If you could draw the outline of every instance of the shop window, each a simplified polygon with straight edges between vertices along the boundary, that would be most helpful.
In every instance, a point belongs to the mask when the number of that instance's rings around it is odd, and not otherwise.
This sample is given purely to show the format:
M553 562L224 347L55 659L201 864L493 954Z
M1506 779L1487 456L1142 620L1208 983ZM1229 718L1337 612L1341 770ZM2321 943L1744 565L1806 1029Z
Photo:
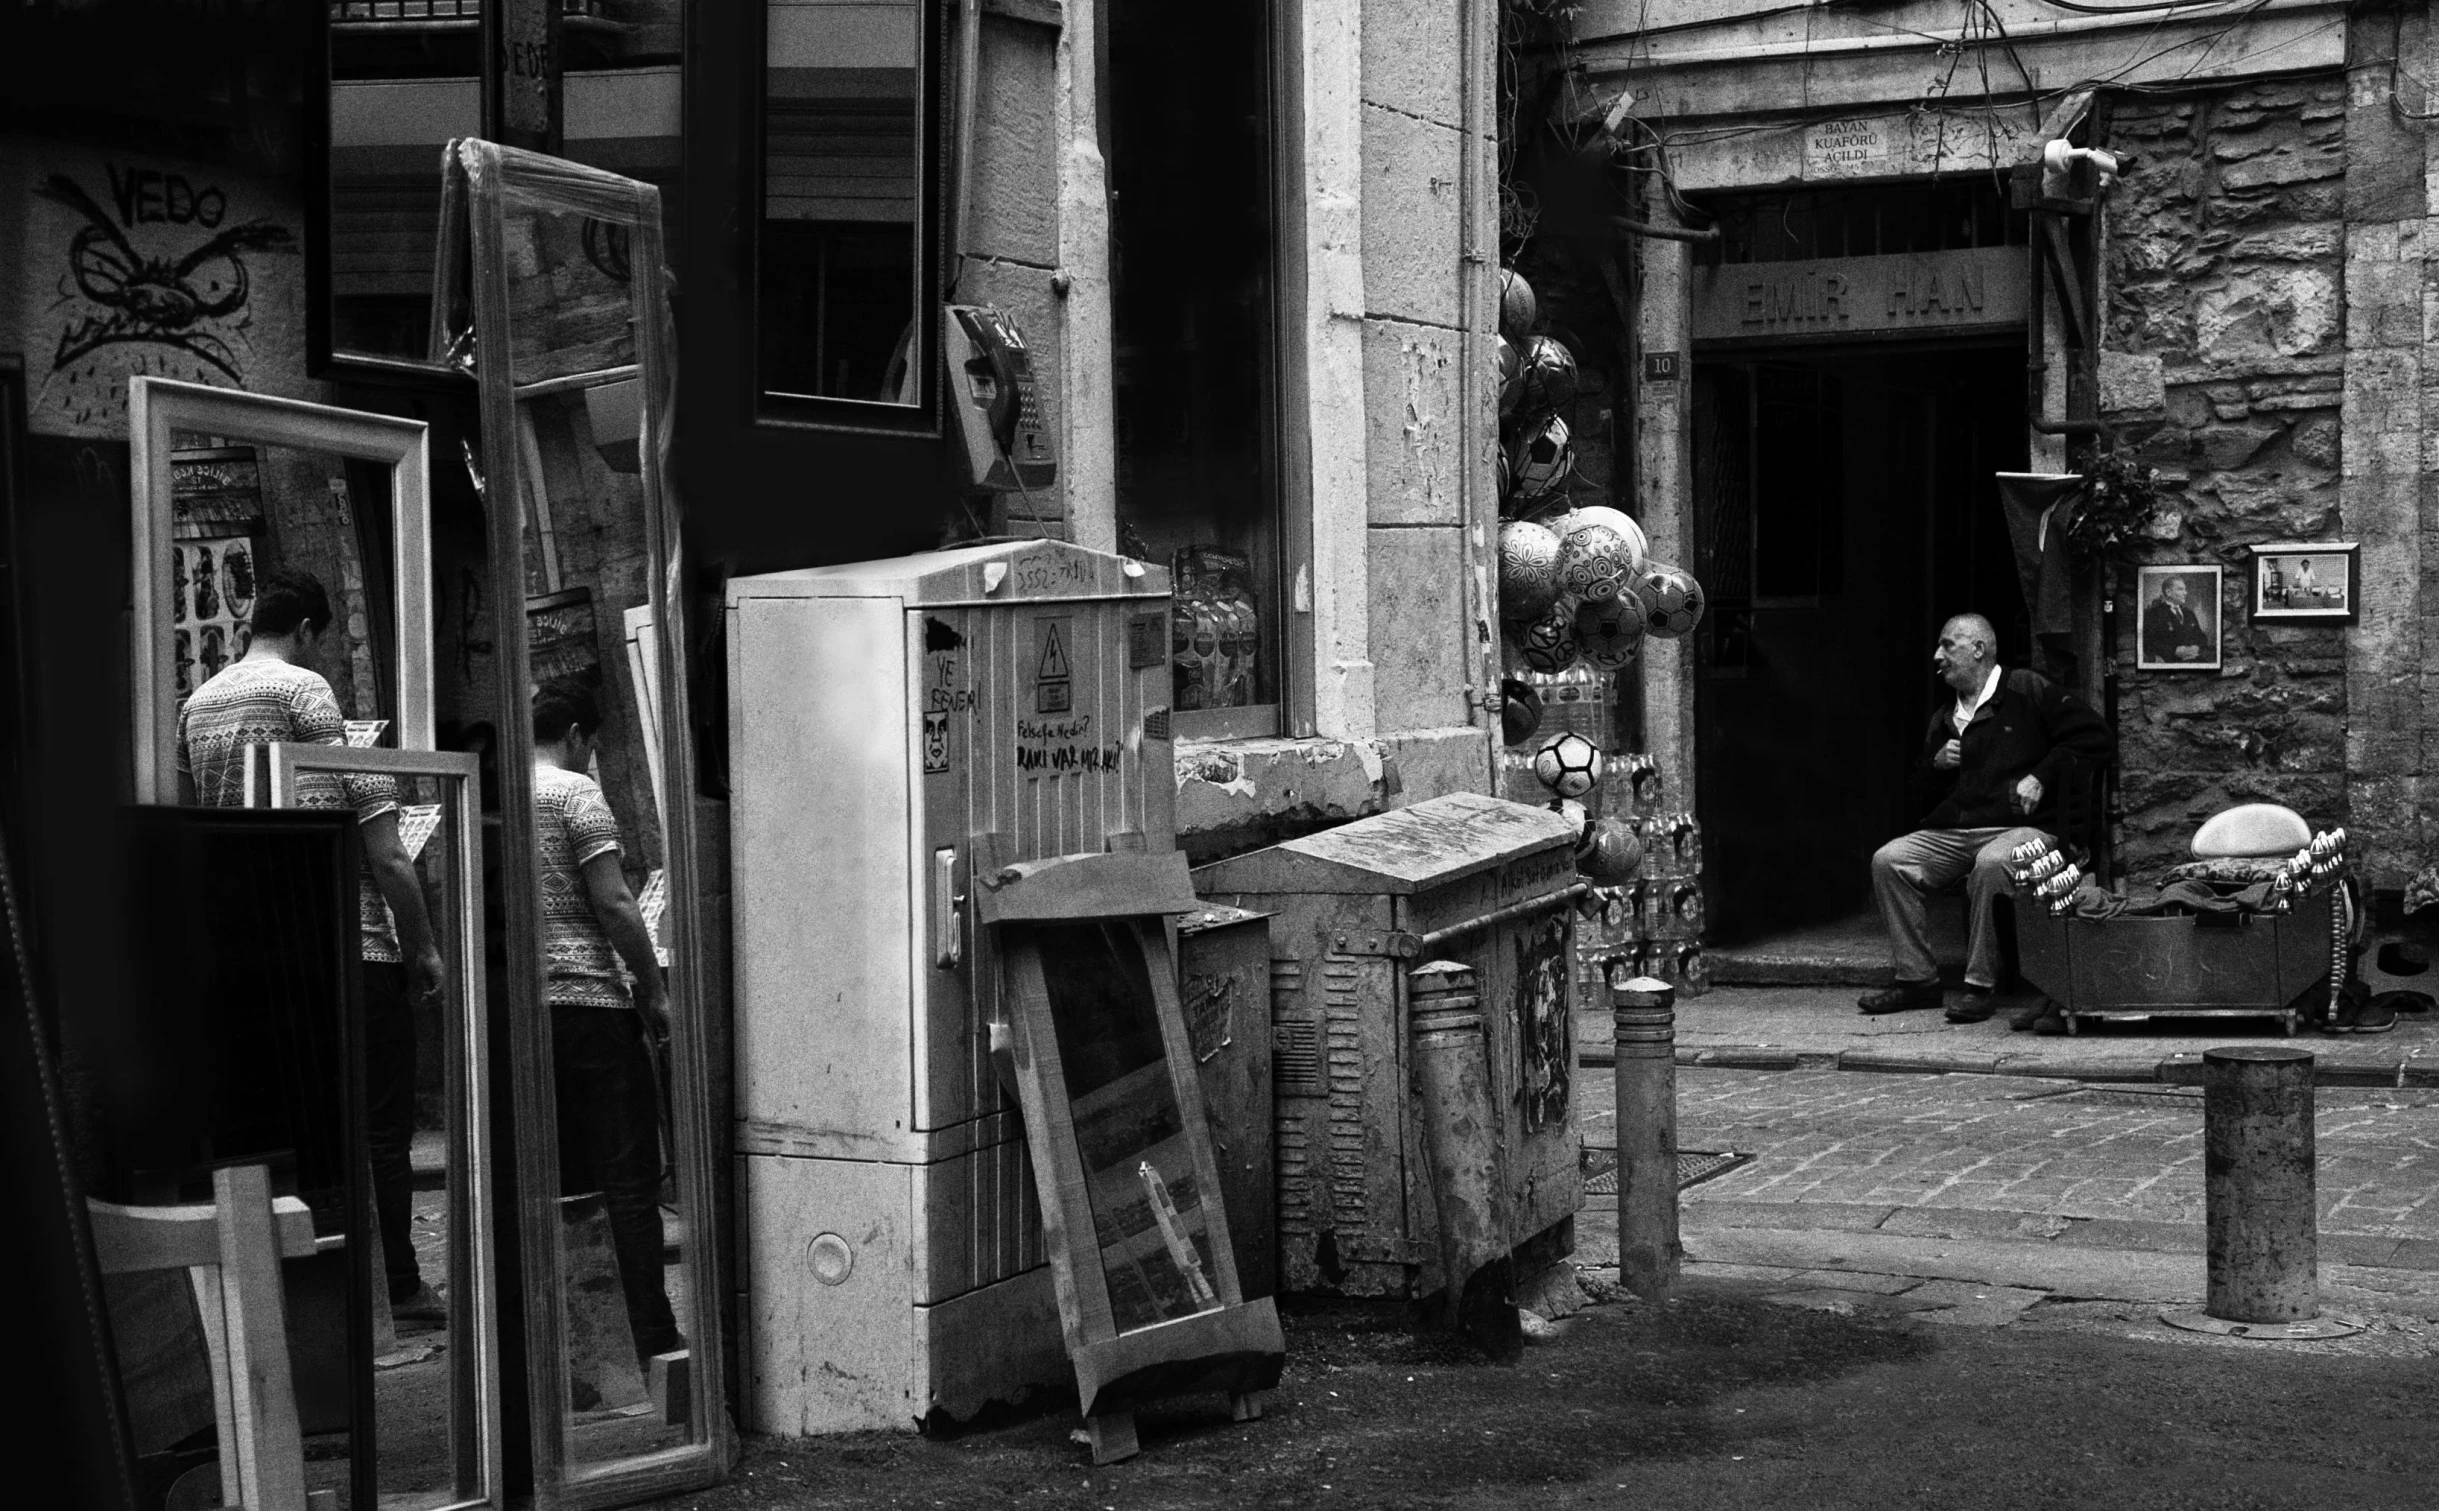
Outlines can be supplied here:
M328 0L316 183L321 197L312 220L311 289L315 357L363 368L419 368L427 364L443 146L455 137L506 138L497 117L504 49L486 28L484 0ZM668 245L679 243L682 0L558 0L552 17L559 68L559 155L652 183L662 191Z
M2025 246L2030 241L2027 212L2011 208L2004 187L1987 173L1964 175L1931 184L1707 197L1702 206L1716 217L1722 236L1695 253L1702 262L1734 264L1917 253L2000 246Z
M922 414L934 383L923 190L932 102L926 62L933 45L930 8L907 0L765 0L763 47L755 353L765 414L900 425L885 413Z
M1172 637L1175 708L1180 735L1266 735L1282 729L1284 618L1277 380L1276 169L1270 19L1266 5L1184 6L1157 0L1118 0L1105 6L1102 120L1110 178L1118 512L1122 550L1170 566L1177 588Z

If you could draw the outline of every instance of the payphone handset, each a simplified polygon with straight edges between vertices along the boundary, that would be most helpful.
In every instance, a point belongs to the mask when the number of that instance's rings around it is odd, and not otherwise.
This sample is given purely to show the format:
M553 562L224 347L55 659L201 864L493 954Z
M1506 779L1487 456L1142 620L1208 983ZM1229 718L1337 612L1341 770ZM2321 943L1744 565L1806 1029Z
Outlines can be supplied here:
M950 305L943 326L952 397L951 404L965 448L969 477L977 490L999 492L1048 487L1057 477L1055 446L1046 425L1028 347L1011 318L994 306Z

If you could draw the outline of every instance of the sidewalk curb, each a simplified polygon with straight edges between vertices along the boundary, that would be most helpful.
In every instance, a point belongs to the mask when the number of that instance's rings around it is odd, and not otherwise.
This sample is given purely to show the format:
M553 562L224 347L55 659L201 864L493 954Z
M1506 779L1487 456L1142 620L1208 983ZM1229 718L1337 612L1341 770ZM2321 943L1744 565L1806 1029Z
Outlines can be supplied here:
M2135 1057L2081 1057L1942 1051L1911 1052L1887 1049L1818 1051L1760 1046L1679 1046L1673 1053L1677 1066L1772 1071L1835 1070L1891 1074L1984 1074L2105 1083L2201 1085L2204 1077L2200 1053L2172 1052L2149 1062ZM2316 1087L2439 1088L2439 1062L2400 1058L2384 1064L2316 1059L2313 1080ZM1616 1061L1611 1046L1586 1044L1578 1051L1577 1066L1583 1069L1611 1069Z

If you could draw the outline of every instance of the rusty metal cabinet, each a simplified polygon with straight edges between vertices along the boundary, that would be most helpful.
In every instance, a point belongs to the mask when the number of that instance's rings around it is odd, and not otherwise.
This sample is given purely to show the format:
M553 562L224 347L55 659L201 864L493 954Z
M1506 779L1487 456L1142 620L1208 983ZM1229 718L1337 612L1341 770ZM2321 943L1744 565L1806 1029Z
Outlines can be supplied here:
M1549 1234L1563 1243L1582 1196L1571 1024L1575 902L1581 895L1567 822L1548 810L1473 793L1447 795L1201 868L1194 879L1205 900L1271 912L1271 1012L1279 1289L1387 1296L1426 1295L1440 1286L1433 1201L1408 1087L1407 973L1427 960L1457 960L1476 971L1484 1014L1491 1086L1500 1112L1510 1242L1518 1246Z

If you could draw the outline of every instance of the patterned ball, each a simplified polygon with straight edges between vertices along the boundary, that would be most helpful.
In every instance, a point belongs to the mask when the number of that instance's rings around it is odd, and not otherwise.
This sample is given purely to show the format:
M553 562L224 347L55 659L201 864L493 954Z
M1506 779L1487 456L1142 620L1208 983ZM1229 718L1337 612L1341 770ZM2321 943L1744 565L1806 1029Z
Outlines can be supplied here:
M1635 567L1638 573L1648 560L1649 553L1648 542L1639 524L1630 516L1612 507L1596 505L1573 510L1565 519L1565 529L1594 524L1608 525L1626 539L1632 548Z
M1703 591L1696 578L1681 568L1664 562L1649 562L1634 582L1632 591L1644 610L1646 628L1651 635L1674 639L1688 633L1700 620L1704 607ZM1562 580L1565 559L1562 549Z
M1574 399L1579 387L1578 367L1574 355L1565 345L1551 335L1534 336L1522 347L1522 407L1530 413L1565 406Z
M1499 528L1499 600L1502 617L1514 621L1531 621L1546 615L1560 596L1558 573L1562 542L1552 530L1538 523L1518 520L1503 522Z
M1642 854L1640 839L1625 821L1611 816L1593 820L1589 842L1579 860L1579 869L1596 884L1607 886L1619 885L1635 879L1641 870Z
M1529 334L1538 317L1537 301L1531 285L1511 267L1502 267L1500 271L1501 302L1500 311L1500 332L1506 339L1521 344Z
M1574 606L1562 601L1543 616L1523 628L1517 638L1522 660L1533 671L1551 674L1564 671L1579 658L1580 648L1574 636Z
M1524 366L1519 348L1504 336L1497 336L1494 349L1499 399L1498 410L1503 419L1511 417L1519 410L1524 392Z
M1574 628L1584 661L1600 671L1618 671L1635 662L1646 634L1642 606L1629 594L1606 600L1585 600L1578 609Z
M1570 731L1553 736L1539 747L1533 758L1533 772L1546 788L1561 798L1580 798L1597 784L1604 762L1601 750L1582 734Z
M1511 746L1522 744L1537 731L1542 717L1543 706L1538 692L1529 684L1515 678L1506 678L1501 682L1503 743Z
M1553 413L1527 421L1518 435L1510 461L1516 496L1527 501L1542 499L1558 492L1571 472L1574 460L1569 429L1563 419Z
M1557 563L1558 581L1562 592L1589 603L1616 600L1635 577L1637 563L1630 541L1605 524L1580 525L1571 520L1563 522Z

